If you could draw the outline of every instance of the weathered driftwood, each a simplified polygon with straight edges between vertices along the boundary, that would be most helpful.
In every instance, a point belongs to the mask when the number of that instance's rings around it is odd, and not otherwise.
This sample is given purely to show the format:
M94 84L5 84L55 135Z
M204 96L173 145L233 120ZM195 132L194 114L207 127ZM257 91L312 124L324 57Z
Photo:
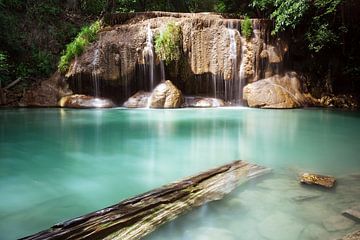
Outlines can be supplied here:
M7 90L14 86L22 80L22 78L20 77L18 78L17 79L13 81L4 88L6 90Z
M344 216L349 218L355 221L356 222L360 223L360 205L355 207L354 207L346 210L342 212L342 216L343 214Z
M207 202L220 199L226 194L235 189L239 184L252 178L269 172L269 169L242 161L235 161L235 162L216 168L192 177L162 187L103 209L56 225L47 230L43 231L31 236L23 238L28 240L43 239L119 239L123 240L130 239L139 239L143 237L154 230L160 225L175 218L180 214L190 209L201 205Z
M334 185L336 181L334 177L329 176L325 176L311 173L305 173L301 175L300 180L301 183L312 185L317 185L328 188L332 188Z

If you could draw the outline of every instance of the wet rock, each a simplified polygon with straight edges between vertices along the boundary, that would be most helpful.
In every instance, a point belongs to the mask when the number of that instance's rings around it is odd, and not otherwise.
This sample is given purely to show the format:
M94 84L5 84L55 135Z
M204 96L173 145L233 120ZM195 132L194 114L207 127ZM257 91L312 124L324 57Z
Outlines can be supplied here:
M69 88L64 77L59 73L61 72L56 72L48 79L33 87L26 92L25 93L19 104L21 106L47 107L58 107L58 101L61 97L72 94L72 92Z
M150 98L151 94L150 92L139 91L129 98L123 105L124 107L131 108L144 108L148 106L149 96Z
M167 81L160 83L153 91L150 101L150 107L153 108L180 108L184 101L181 91L174 86L171 81L167 80Z
M265 239L276 240L281 240L298 239L301 232L303 231L304 227L296 221L296 219L290 215L280 212L278 212L269 216L259 223L257 227L260 233Z
M111 100L103 98L98 98L90 96L76 94L74 95L66 96L61 98L59 102L59 106L61 107L68 108L108 108L115 107L114 103Z
M250 107L271 108L296 108L311 105L313 105L315 100L310 96L306 94L302 91L301 83L300 79L296 73L292 72L288 72L283 76L278 75L251 83L245 86L243 90L243 96L246 101Z
M320 105L324 107L344 108L354 109L359 107L359 105L356 99L351 95L335 95L331 94L333 95L329 95L323 96L320 100Z
M341 216L334 216L323 220L323 225L327 231L331 232L349 229L355 225L354 221L348 219L343 216L339 215Z
M225 105L223 100L222 99L212 98L193 97L185 97L185 101L183 107L188 107L203 108L218 107L222 107Z
M306 184L313 185L317 185L328 188L332 188L334 185L336 181L334 177L320 175L316 174L309 173L305 173L300 176L300 182Z
M360 240L360 230L359 230L357 231L356 231L347 235L339 240Z

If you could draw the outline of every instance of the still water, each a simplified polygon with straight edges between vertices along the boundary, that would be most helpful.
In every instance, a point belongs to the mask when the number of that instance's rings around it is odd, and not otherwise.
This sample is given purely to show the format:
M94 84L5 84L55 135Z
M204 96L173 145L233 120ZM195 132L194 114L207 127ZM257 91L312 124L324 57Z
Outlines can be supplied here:
M13 239L25 236L47 228L54 224L113 204L119 201L207 169L239 159L262 165L274 169L272 174L242 186L222 200L197 209L162 227L147 238L152 240L167 239L274 239L278 240L304 239L333 239L360 228L360 224L341 216L341 211L351 207L360 207L360 113L314 109L287 110L283 111L240 108L216 109L142 110L111 109L104 110L25 109L0 111L0 239ZM335 176L339 181L335 190L327 191L302 186L297 183L297 175L306 170Z

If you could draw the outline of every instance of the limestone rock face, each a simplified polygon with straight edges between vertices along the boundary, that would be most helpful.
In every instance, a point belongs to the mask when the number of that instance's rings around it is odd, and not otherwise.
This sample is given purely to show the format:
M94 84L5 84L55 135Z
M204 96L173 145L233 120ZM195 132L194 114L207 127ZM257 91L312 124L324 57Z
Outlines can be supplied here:
M240 33L241 19L229 19L220 15L199 13L195 14L156 12L149 13L115 14L108 17L106 21L108 25L100 31L98 40L87 47L82 55L74 59L66 76L72 91L92 96L94 87L93 78L98 79L101 91L101 95L110 98L117 103L122 103L132 95L130 94L141 90L146 91L151 90L150 83L154 86L164 79L161 75L162 67L158 57L154 54L152 81L149 76L149 64L146 59L147 35L149 28L154 36L160 33L168 23L173 22L181 28L181 53L180 60L171 66L166 66L166 79L170 80L187 95L201 95L208 96L217 90L216 96L222 98L226 95L223 87L226 81L227 86L238 86L235 79L239 72L242 61L246 82L252 82L262 78L266 75L274 75L273 69L263 69L262 65L270 65L269 59L275 61L272 53L276 52L278 61L282 60L281 51L277 49L274 39L266 40L271 26L271 21L260 19L252 19L254 33L251 39L244 41ZM263 50L267 51L269 45L268 57L261 59L260 54ZM235 32L232 38L229 32L230 27ZM240 92L239 89L226 89L228 91ZM231 50L231 42L235 43L235 48ZM240 94L228 94L237 97ZM236 58L231 57L235 52Z
M97 98L90 96L75 94L76 95L65 96L60 99L59 104L60 107L71 108L108 108L115 107L114 103L111 100L103 98Z
M139 91L130 97L123 105L124 107L131 108L144 108L148 106L148 102L151 95L151 93L149 92Z
M271 108L296 108L305 106L309 105L313 105L315 100L310 96L302 92L300 80L296 73L292 72L287 72L284 76L276 75L272 77L251 83L244 87L243 92L243 97L247 102L250 107Z
M167 81L160 83L153 91L150 101L150 107L153 108L180 108L184 101L181 91L174 86L171 81L167 80Z
M58 106L58 101L61 97L72 94L72 91L69 89L65 79L59 72L56 72L47 80L41 82L40 85L35 86L26 92L18 105L23 106L46 107L54 107Z

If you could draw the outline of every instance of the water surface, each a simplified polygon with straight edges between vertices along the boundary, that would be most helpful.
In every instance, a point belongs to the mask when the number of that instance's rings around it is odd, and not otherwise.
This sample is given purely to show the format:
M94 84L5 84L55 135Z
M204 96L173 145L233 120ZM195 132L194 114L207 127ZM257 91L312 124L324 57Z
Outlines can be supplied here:
M223 239L331 239L360 227L341 217L341 210L359 205L360 193L359 178L360 168L360 113L313 109L288 110L284 111L240 108L225 108L220 109L134 110L119 109L97 110L31 109L5 110L0 111L0 239L12 239L22 237L47 228L56 223L96 210L170 182L234 160L241 159L273 168L273 174L243 186L223 200L202 207L161 228L147 239L217 239L220 235ZM312 171L336 176L339 180L337 188L333 191L324 191L313 188L305 188L297 183L297 174L304 171ZM335 231L333 222L343 224ZM313 198L305 200L298 200L305 196ZM324 219L330 219L328 224Z

